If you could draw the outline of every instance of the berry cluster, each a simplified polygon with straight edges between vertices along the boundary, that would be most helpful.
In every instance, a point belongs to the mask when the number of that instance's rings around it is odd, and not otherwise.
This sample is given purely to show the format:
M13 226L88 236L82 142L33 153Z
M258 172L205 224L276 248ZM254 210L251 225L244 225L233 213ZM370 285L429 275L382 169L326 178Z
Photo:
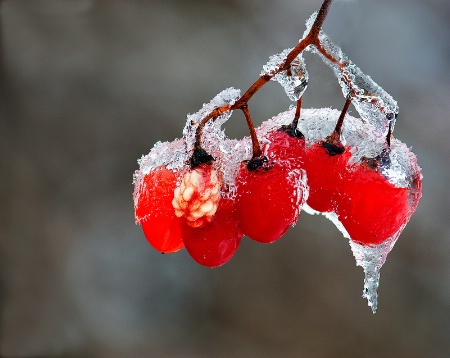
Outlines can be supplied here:
M160 149L173 156L163 164L155 166L143 162L141 171L135 177L136 186L135 197L136 219L142 226L145 236L154 248L165 253L175 252L185 247L194 260L203 265L210 267L220 266L231 258L240 244L241 238L245 235L258 242L269 243L276 241L297 221L302 206L308 193L305 173L298 155L306 145L304 139L290 136L283 131L271 130L266 136L260 155L249 160L243 158L237 163L238 155L236 150L234 163L228 163L224 153L214 160L202 150L195 149L192 156L195 160L185 161L180 167L176 162L179 156L188 157L187 152L174 150L173 143L161 143L156 148L155 157ZM249 143L249 138L245 138L241 141L224 140L221 145L239 147L243 153ZM236 168L230 171L227 165L231 165Z
M309 213L321 213L334 222L344 235L348 238L358 265L363 266L366 275L364 292L374 313L377 307L377 292L380 269L401 232L415 210L421 196L422 178L415 155L402 143L392 136L398 109L395 100L357 67L320 29L332 0L325 0L319 12L310 17L303 38L296 47L271 57L261 73L261 77L242 96L234 87L224 90L198 112L188 116L182 139L163 143L159 142L139 162L141 167L134 175L134 201L136 222L140 224L149 243L160 252L171 253L185 248L195 261L204 266L218 267L232 258L244 235L260 243L271 243L281 238L290 226L295 225L302 209ZM302 97L309 79L302 54L303 50L317 53L333 70L341 86L346 101L342 111L327 109L302 110ZM254 128L247 102L269 80L279 82L296 105ZM251 135L240 140L226 138L222 126L235 110L242 110ZM352 117L347 113L350 104L354 105L361 118Z

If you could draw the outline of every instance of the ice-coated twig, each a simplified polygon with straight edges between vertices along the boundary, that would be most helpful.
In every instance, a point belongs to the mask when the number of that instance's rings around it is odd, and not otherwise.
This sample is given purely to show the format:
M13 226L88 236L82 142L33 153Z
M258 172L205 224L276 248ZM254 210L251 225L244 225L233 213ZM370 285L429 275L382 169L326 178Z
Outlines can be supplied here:
M318 42L307 48L308 51L319 54L323 61L332 68L339 82L344 96L352 98L352 101L361 118L374 125L381 135L386 136L390 126L391 133L394 129L396 116L398 115L399 109L396 101L381 87L369 76L364 74L359 67L357 67L339 47L335 45L321 28L318 37ZM318 13L314 13L307 22L307 29L304 33L309 33L308 30L314 23Z
M200 146L203 127L210 121L227 112L248 107L248 102L253 96L257 92L268 82L277 75L283 73L287 75L292 74L293 71L297 71L299 80L286 79L282 74L280 78L288 94L292 94L292 98L298 99L306 88L307 80L307 75L306 68L303 72L304 64L301 54L307 47L314 44L319 45L319 36L321 28L331 6L332 0L324 0L319 11L315 15L314 21L310 25L309 31L299 43L287 53L284 62L277 64L275 69L269 73L263 73L233 105L219 106L213 109L208 113L204 115L200 124L197 128L196 141L196 146Z
M297 101L300 99L307 87L309 77L302 54L300 54L295 58L287 69L282 69L286 61L288 55L293 49L285 49L284 51L278 54L271 56L267 64L263 66L263 70L261 72L261 76L271 76L271 81L276 81L282 85L288 97L293 101Z

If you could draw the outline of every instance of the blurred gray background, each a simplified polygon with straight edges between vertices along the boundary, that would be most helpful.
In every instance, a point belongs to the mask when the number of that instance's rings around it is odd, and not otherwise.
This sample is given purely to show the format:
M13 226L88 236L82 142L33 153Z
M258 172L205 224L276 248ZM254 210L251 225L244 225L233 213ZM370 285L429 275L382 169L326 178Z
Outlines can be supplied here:
M319 0L127 1L55 0L1 1L0 112L0 355L4 357L226 357L230 356L287 357L445 357L450 355L450 228L449 220L450 86L450 2L446 0L384 0L334 1L324 28L354 62L397 99L401 108L395 135L414 149L424 173L423 199L382 269L378 314L374 315L362 297L363 270L355 265L348 243L326 218L302 214L297 226L275 244L261 245L245 239L233 260L219 269L206 269L193 262L185 251L170 255L157 254L147 243L139 227L134 224L131 178L139 157L147 153L156 141L180 137L187 113L194 113L217 93L230 85L245 90L255 81L269 56L297 43L304 30L304 20L321 5ZM342 107L344 102L336 80L318 57L306 56L311 83L304 97L304 107ZM250 109L257 124L287 108L290 103L277 83L269 83L250 101ZM242 114L236 113L228 123L226 131L232 138L247 135Z

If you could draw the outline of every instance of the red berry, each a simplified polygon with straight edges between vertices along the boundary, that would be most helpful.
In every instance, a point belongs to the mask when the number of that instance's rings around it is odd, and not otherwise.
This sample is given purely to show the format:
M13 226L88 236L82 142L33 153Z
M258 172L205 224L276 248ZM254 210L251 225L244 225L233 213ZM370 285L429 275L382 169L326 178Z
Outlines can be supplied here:
M336 212L340 221L347 231L352 241L365 245L377 245L394 236L404 227L412 214L414 210L409 203L409 189L404 187L397 187L391 183L378 171L370 167L365 163L356 164L343 185L339 203Z
M184 247L181 237L180 219L176 217L172 202L174 190L176 186L176 178L174 173L163 166L154 169L143 177L142 181L137 183L137 202L135 206L135 215L136 221L140 223L144 232L145 236L149 242L155 249L164 253L169 253L177 251Z
M210 221L206 222L202 227L192 227L187 220L183 220L182 229L183 240L187 251L197 263L209 267L217 267L222 265L229 261L236 251L243 236L237 224L234 201L229 199L221 198L219 202L217 211Z
M237 179L238 185L236 202L239 221L242 232L253 240L263 243L271 243L281 238L291 225L295 224L299 216L300 208L304 194L303 172L299 166L303 162L299 159L305 141L290 136L282 132L276 131L269 134L270 144L262 149L269 161L254 170L250 170L246 162L242 163Z
M330 154L328 150L324 147L322 143L317 143L306 149L306 153L305 167L307 174L307 178L310 189L307 204L313 209L320 212L330 212L335 210L336 206L337 195L340 191L342 180L346 173L348 160L352 157L348 147L340 154Z
M305 140L294 135L291 135L282 130L273 130L266 135L266 139L270 142L263 147L263 152L268 158L269 162L272 161L283 160L288 161L286 164L293 168L304 168L305 150Z

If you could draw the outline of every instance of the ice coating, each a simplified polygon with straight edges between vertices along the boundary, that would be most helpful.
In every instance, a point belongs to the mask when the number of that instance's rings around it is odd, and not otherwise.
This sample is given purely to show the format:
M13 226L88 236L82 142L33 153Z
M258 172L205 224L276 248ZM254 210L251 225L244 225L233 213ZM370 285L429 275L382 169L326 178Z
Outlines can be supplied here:
M406 145L397 139L392 139L389 152L389 165L380 167L381 173L393 184L398 187L411 187L415 184L413 182L420 173L420 168L417 164L417 158Z
M252 155L252 145L250 137L245 137L241 140L231 139L227 139L220 143L220 154L213 163L218 167L222 174L224 185L227 189L222 195L231 199L235 198L237 188L236 183L236 179L242 161L251 159Z
M302 54L300 54L292 61L289 69L276 73L283 65L285 63L287 56L292 49L286 49L278 54L272 55L266 65L263 66L263 69L260 74L261 76L268 75L273 76L270 80L276 81L282 85L288 97L293 101L298 101L306 89L309 77Z
M364 157L374 157L378 155L385 146L385 139L377 135L373 127L368 123L363 122L360 118L356 118L347 114L344 121L341 139L343 143L351 147L352 156L351 161L355 162ZM301 116L297 127L305 137L307 145L311 145L320 140L324 139L332 133L335 127L341 112L339 110L328 108L323 108L319 109L302 109ZM264 122L256 131L263 137L262 133L266 132L276 127L283 125L287 125L291 123L295 114L295 107L291 106L287 111L283 112Z
M363 268L365 276L364 281L363 297L368 300L368 304L371 308L373 313L376 313L378 302L378 291L380 276L380 270L386 259L388 254L392 249L398 237L399 233L398 234L382 243L382 244L371 247L369 246L365 246L355 243L351 240L349 240L350 246L356 261L357 266L361 266Z
M323 61L332 68L340 84L344 97L351 97L353 104L361 117L369 122L377 129L377 133L381 136L385 136L389 128L389 123L391 123L393 129L395 125L395 119L399 111L397 103L392 97L369 76L364 74L343 52L338 46L333 43L322 29L319 34L319 41L322 48L332 56L337 63L335 63L318 51L314 45L308 46L307 50L320 55ZM308 34L317 16L317 11L310 16L306 23L306 30L303 37Z
M166 168L175 172L180 172L186 165L188 157L184 140L180 139L177 139L171 142L157 142L147 155L142 156L138 161L139 169L134 172L133 179L133 183L135 188L133 193L135 208L138 203L138 197L144 176L150 172L151 170L160 166L165 166Z
M227 105L232 105L240 96L240 90L231 87L220 92L208 103L203 105L203 107L197 112L193 114L188 114L186 124L183 130L183 137L190 154L192 154L196 138L196 131L201 121L206 117L215 109ZM233 111L226 111L214 120L208 121L204 127L202 133L202 148L215 158L220 154L219 143L225 140L225 134L221 127L230 117Z
M295 219L291 226L295 226L295 225L303 207L305 205L309 195L309 188L307 184L307 175L305 171L300 169L293 169L288 173L288 177L291 182L295 184L294 187L295 192L292 198L292 205L297 208L296 214L295 215Z
M323 213L341 232L345 238L349 239L349 244L356 262L356 265L362 267L364 271L364 285L362 297L368 299L368 306L371 307L373 313L376 313L378 302L378 291L380 276L380 270L386 260L387 256L392 249L404 227L406 224L401 227L395 235L382 243L378 245L366 246L352 241L348 233L339 220L336 214L331 212L332 213ZM310 214L322 214L312 209L306 204L303 209Z

